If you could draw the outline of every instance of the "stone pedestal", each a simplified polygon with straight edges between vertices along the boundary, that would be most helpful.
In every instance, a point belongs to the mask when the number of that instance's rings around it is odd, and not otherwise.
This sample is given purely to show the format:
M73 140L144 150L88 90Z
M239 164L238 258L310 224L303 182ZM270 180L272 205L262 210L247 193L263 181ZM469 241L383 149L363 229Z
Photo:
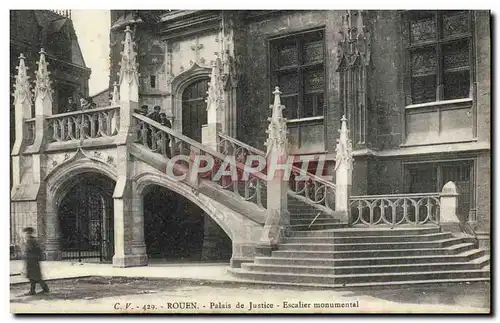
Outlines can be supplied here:
M335 201L335 211L341 212L338 215L342 214L340 221L343 223L350 223L350 200L352 184L351 185L352 175L352 169L345 163L341 162L339 166L336 171L336 178Z
M208 123L208 124L202 126L202 144L209 147L214 150L218 152L218 139L217 134L222 131L221 130L221 126L222 127L220 123Z
M460 226L460 221L456 214L458 193L457 194L456 185L450 181L444 185L440 198L440 225L443 231L449 231L456 235L462 235L463 232Z
M350 215L350 200L352 185L352 171L353 167L352 150L352 144L349 138L349 134L347 126L347 120L344 115L341 120L341 128L339 131L340 134L336 148L336 161L335 170L336 174L335 178L336 182L335 197L335 210L341 215L340 222L349 224L351 222Z

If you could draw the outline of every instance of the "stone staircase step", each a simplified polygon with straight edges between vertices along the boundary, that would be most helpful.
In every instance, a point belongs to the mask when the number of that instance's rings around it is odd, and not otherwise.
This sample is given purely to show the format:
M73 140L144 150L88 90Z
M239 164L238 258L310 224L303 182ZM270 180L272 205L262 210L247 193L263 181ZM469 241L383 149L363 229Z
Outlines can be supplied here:
M294 257L301 258L318 258L335 259L356 258L379 257L402 256L435 255L433 256L451 254L457 254L474 248L474 244L470 243L460 243L449 247L441 248L408 249L398 249L376 250L365 250L335 251L316 251L294 250L277 250L272 252L272 256L290 258Z
M290 224L293 225L309 225L314 220L314 216L310 218L290 219ZM319 216L314 222L314 224L318 224L331 223L336 220L329 217L323 216Z
M360 243L364 242L368 243L385 242L391 242L404 241L409 242L432 241L446 239L452 237L452 234L448 232L445 233L441 232L429 234L421 235L404 235L382 236L371 236L363 237L365 236L341 237L334 236L332 237L286 237L285 243Z
M397 266L391 265L348 266L316 266L306 265L302 266L292 265L282 265L254 264L250 263L242 264L242 268L252 271L267 272L303 274L334 275L359 274L390 273L417 272L463 270L476 270L480 269L489 263L489 259L482 259L482 262L442 263L405 264L401 264Z
M350 286L355 285L359 286L364 284L371 285L378 282L388 284L392 284L396 282L407 283L413 281L430 281L441 282L445 280L465 281L469 281L480 278L483 280L489 280L490 272L485 270L454 270L414 272L394 273L359 274L339 275L296 274L254 271L250 271L243 269L233 271L238 277L261 281L306 284L319 284L332 286Z
M352 258L336 259L314 258L296 258L274 257L255 257L255 264L285 265L312 266L348 266L389 265L410 264L433 263L440 263L444 262L451 263L458 263L471 261L483 257L488 257L485 252L485 250L477 249L472 249L458 254L444 255L437 257L432 255L428 256L415 256L383 257Z
M317 251L351 251L372 250L407 249L432 249L446 247L454 244L465 243L474 243L474 238L451 238L447 239L432 241L410 242L402 241L395 242L367 243L345 243L347 244L336 243L283 243L279 245L278 250Z
M479 264L481 269L485 269L489 270L490 262L490 256L488 255L484 255L475 259L471 260L471 263Z
M312 225L306 224L290 225L290 229L293 231L310 230L320 230L338 228L342 228L347 227L347 224L336 222L332 219L331 218L330 223L319 223L321 224L313 223Z
M290 219L309 219L311 220L318 216L318 212L320 214L319 217L322 217L335 218L330 215L317 210L312 210L309 212L303 212L295 214L294 215L293 211L289 211L290 213Z
M315 287L330 288L355 287L378 286L389 286L412 285L429 285L429 286L437 284L451 284L467 282L489 282L490 278L457 278L453 279L434 279L422 280L400 281L378 282L370 282L346 284L331 284L323 283L285 282L273 281L272 285L291 286ZM255 277L250 278L248 275L248 271L237 268L231 268L227 270L242 281L257 284L269 285L271 282L264 280L260 280Z
M395 229L390 229L389 227L379 228L344 228L320 230L289 231L287 237L330 237L363 236L361 237L376 236L411 235L428 234L441 232L440 228L436 226L431 226L427 227L403 227Z

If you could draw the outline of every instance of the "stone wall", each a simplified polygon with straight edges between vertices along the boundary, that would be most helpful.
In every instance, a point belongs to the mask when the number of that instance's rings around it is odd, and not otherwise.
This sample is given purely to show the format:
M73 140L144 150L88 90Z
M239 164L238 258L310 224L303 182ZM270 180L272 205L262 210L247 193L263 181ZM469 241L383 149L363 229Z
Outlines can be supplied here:
M326 47L325 56L327 92L326 97L326 116L325 120L326 138L336 138L338 128L340 127L338 105L338 86L336 68L336 34L339 29L341 11L286 11L285 12L247 23L248 36L247 47L247 62L246 73L248 81L249 100L245 110L241 111L240 126L243 138L248 138L248 143L262 149L266 136L265 132L272 96L271 92L275 85L270 83L269 58L269 39L274 37L287 35L315 28L325 28L325 43ZM332 153L336 144L333 140L326 139L326 144L321 145L328 149Z

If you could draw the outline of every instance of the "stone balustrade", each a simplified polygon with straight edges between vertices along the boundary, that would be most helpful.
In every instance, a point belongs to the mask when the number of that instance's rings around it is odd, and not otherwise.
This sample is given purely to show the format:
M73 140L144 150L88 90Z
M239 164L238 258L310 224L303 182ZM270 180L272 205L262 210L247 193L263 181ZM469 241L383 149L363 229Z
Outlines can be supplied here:
M288 185L288 194L305 199L308 203L325 208L329 211L335 211L335 184L310 172L303 170L299 167L292 165L290 173L290 177ZM238 161L245 164L247 160L248 156L254 155L258 156L265 157L265 152L244 143L236 139L222 133L218 133L218 148L219 152L225 155L230 155L235 156ZM267 167L260 172L267 175ZM257 166L253 164L250 166L254 167Z
M119 130L119 113L120 107L106 107L74 112L59 114L47 117L49 133L49 142L61 142L73 140L79 140L92 138L109 137L116 135Z
M224 167L224 171L229 171L228 156L207 147L187 137L140 114L133 114L135 139L134 142L144 147L148 150L154 153L160 154L165 158L176 160L176 164L182 165L184 169L175 168L173 172L179 171L189 175L189 171L194 169L196 163L200 169L206 167L206 171L202 169L196 177L196 179L206 179L215 183L223 189L234 193L245 201L253 203L262 209L267 208L263 202L266 186L266 176L260 173L248 173L245 177L245 166L240 160L234 160L234 164L236 168L237 178L234 178L230 175L217 176L217 172L222 172L221 167ZM211 160L213 163L212 167L207 167L207 160ZM188 183L192 185L197 183Z
M375 225L388 225L392 227L404 224L410 224L417 225L433 223L434 224L439 224L440 204L440 193L421 193L417 194L397 194L379 195L351 196L350 201L352 221L352 225L361 224L372 226Z

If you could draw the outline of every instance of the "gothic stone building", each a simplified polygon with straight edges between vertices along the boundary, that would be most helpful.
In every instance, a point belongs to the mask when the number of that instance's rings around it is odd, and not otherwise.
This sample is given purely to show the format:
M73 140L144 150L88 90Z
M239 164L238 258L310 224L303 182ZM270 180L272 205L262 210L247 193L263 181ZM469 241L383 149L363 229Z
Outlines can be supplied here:
M86 66L71 19L71 12L67 10L10 10L10 66L11 94L13 90L14 80L18 63L18 58L21 52L25 57L28 64L28 74L33 82L37 66L33 63L37 61L41 47L46 51L52 77L54 94L53 107L53 114L58 113L58 107L65 107L70 96L77 100L79 96L88 96L88 83L91 71ZM14 117L13 102L11 98L11 124L14 124ZM11 127L11 150L14 140L14 127Z
M291 153L325 155L330 171L333 167L335 146L342 114L347 117L354 149L353 195L437 192L449 181L456 183L458 191L458 213L461 221L468 222L484 247L488 245L490 226L490 157L490 47L490 12L483 11L351 11L347 17L345 11L111 11L111 83L116 81L125 26L131 26L137 47L140 78L139 91L139 105L159 105L171 120L174 129L200 142L202 126L207 122L205 99L212 65L216 55L222 59L226 75L227 107L222 126L225 133L261 150L265 141L269 103L274 86L280 86L288 124Z
M237 267L244 262L253 262L260 242L280 244L275 224L292 227L291 218L276 222L275 214L292 210L299 227L308 229L318 209L332 211L314 228L340 225L364 237L375 221L356 227L346 215L352 200L389 199L388 194L398 194L407 200L420 195L420 201L452 199L453 220L472 236L425 242L442 249L423 250L432 258L475 248L476 237L483 248L489 246L490 214L490 13L483 11L111 11L110 89L114 99L109 106L59 115L49 107L60 97L46 95L50 82L42 54L35 102L36 118L26 112L30 107L25 90L29 87L24 77L18 77L16 89L16 143L12 158L15 170L11 197L12 243L17 246L23 225L35 226L48 258L108 261L119 267L145 265L153 259L224 260ZM281 196L250 202L214 181L197 178L190 182L178 182L165 175L167 136L177 157L199 151L212 156L231 154L210 148L221 136L236 138L247 145L263 150L273 94L276 85L281 90L291 155L323 157L327 166L323 169L319 160L313 166L334 177L331 182L316 178L325 189L336 183L345 198L341 220L334 217L340 208L335 195L335 210L283 188L283 183L259 178ZM337 171L351 162L350 153L336 155L336 142L341 138L346 148L347 126L343 115L347 118L353 158L351 200L348 200L349 176L335 178ZM132 111L141 106L160 106L172 123L171 130ZM384 233L403 232L399 237L406 247L419 248L405 234L417 229L437 233L438 226L419 228L418 210L409 230L386 227ZM58 84L57 68L76 67L76 63L49 64L56 92L69 82ZM455 209L455 197L439 193L450 186L458 188L458 201ZM469 275L489 275L488 269L467 270L457 265ZM276 102L271 119L284 126L276 112L282 108ZM440 276L447 279L464 273L455 269ZM414 204L414 208L427 207L427 220L431 215L430 204ZM482 264L487 261L478 250L472 251ZM30 125L37 130L30 135L23 126ZM379 249L368 251L374 257L381 257ZM451 233L442 232L432 237L442 239ZM402 206L404 219L409 220L406 206ZM241 184L250 191L250 179ZM442 224L435 212L434 224ZM37 59L25 60L30 67ZM411 256L422 251L408 250ZM390 248L382 254L392 256ZM311 248L298 243L296 248ZM257 193L260 184L251 188Z

